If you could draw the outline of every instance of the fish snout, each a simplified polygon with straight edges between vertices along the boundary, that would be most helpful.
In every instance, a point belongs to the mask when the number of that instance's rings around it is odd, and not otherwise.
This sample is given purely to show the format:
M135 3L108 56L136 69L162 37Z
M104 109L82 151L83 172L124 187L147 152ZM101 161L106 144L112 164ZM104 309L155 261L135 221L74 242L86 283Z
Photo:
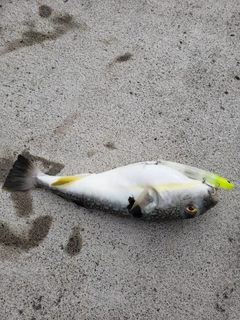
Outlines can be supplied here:
M210 207L214 207L218 202L219 201L215 196L217 192L217 189L211 186L210 185L210 189L208 191L209 197L209 201Z
M205 198L203 202L202 210L201 210L200 214L202 214L214 207L218 202L219 200L215 197L216 191L216 189L213 194L213 192L209 190L208 192L208 196L206 197Z

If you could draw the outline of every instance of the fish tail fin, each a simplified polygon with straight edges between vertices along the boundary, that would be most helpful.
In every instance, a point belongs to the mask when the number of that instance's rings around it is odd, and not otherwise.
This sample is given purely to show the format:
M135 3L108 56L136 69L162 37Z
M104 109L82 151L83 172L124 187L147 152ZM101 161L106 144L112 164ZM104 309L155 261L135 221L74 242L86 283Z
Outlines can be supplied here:
M37 168L33 162L21 155L19 155L8 175L4 184L2 188L11 191L21 191L28 190L35 187L37 184L37 178L40 173L41 175L41 171Z

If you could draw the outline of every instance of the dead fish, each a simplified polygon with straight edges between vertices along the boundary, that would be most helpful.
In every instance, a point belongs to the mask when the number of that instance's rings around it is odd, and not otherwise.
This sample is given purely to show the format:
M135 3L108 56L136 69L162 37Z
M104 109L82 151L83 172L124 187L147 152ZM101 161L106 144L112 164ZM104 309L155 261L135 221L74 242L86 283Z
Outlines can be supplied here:
M8 175L2 188L11 191L22 191L31 189L35 187L47 187L63 197L68 199L84 207L110 211L145 219L186 218L192 218L204 213L216 205L218 201L215 197L217 187L233 188L233 184L220 176L201 170L187 166L165 161L145 162L138 163L116 168L102 173L94 174L89 173L70 176L52 176L45 174L39 170L33 162L21 155L19 155Z

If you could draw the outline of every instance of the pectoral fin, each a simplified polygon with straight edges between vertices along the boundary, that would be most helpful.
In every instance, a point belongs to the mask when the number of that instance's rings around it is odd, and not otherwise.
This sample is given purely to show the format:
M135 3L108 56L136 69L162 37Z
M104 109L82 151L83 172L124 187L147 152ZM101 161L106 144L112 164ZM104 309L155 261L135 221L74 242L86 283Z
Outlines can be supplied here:
M150 212L155 209L155 208L158 204L159 200L159 195L157 191L154 188L150 187L146 187L138 197L133 204L130 210L130 213L133 213L137 211L139 214L139 210L142 212Z

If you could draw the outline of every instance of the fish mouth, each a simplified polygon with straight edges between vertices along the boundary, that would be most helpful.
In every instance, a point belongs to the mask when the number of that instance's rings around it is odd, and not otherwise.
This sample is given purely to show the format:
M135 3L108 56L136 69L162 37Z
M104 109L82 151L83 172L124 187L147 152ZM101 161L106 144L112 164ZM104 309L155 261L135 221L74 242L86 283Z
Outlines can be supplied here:
M216 195L217 191L217 189L211 186L211 188L210 186L211 190L208 190L208 191L210 198L207 199L209 199L209 203L211 206L211 207L215 206L218 202L219 200L215 197L214 196Z
M201 215L205 213L207 211L215 206L220 201L214 196L216 193L216 189L213 194L209 189L208 194L209 192L209 196L205 197L203 203L203 209L201 213Z
M211 201L212 205L212 207L213 207L220 201L216 198L212 197Z

